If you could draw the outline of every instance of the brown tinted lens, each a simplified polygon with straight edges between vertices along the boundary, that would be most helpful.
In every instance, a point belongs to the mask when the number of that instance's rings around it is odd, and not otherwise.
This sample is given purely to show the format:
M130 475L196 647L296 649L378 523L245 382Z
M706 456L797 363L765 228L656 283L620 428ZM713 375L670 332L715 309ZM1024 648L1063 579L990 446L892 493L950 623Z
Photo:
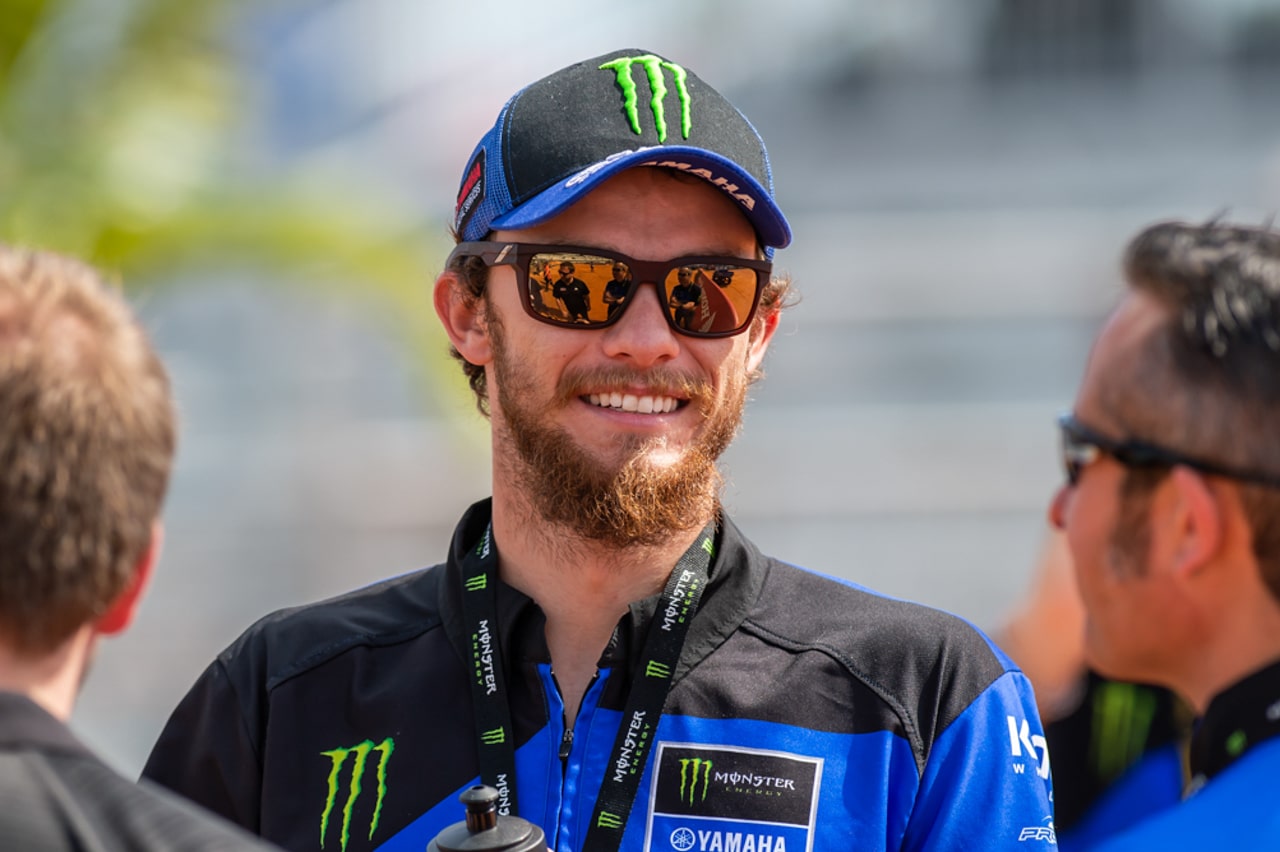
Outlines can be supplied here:
M529 304L537 315L553 322L588 327L601 324L608 318L611 299L609 284L615 280L613 272L615 264L613 258L570 252L547 252L535 254L530 260L528 283Z
M692 334L723 334L739 330L745 326L755 301L759 278L757 271L746 267L718 264L696 264L673 269L668 274L664 283L665 301L675 327Z

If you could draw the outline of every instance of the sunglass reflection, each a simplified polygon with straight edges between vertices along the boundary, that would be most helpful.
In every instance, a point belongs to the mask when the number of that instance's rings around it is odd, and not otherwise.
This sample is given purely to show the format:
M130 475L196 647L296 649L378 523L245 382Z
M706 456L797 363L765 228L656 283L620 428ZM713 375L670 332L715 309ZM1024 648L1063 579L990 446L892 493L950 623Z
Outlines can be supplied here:
M527 294L526 312L549 324L587 328L602 328L614 322L639 294L639 284L653 284L657 288L659 301L672 328L686 335L716 337L737 334L749 327L764 286L768 283L771 265L766 261L726 257L687 257L664 261L641 261L612 253L567 246L546 246L511 243L462 243L454 253L479 257L489 265L512 265Z

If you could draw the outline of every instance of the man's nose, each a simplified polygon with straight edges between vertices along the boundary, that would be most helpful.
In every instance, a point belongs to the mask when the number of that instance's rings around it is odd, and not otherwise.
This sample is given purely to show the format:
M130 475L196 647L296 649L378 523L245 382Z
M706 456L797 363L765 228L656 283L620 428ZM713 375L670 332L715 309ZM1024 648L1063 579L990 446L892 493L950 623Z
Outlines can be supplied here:
M652 284L645 283L638 285L622 315L614 324L604 330L604 351L611 357L628 358L643 366L674 358L680 351L680 341L667 319L665 307L662 303L663 290Z
M1071 498L1072 487L1067 483L1063 483L1056 490L1049 504L1047 515L1050 524L1057 529L1065 530L1065 518L1068 502Z

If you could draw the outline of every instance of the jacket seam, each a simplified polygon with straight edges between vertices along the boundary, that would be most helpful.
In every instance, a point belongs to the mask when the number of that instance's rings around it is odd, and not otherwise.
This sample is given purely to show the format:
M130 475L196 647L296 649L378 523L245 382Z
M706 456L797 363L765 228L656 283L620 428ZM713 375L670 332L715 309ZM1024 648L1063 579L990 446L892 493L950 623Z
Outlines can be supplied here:
M361 633L347 636L319 648L304 657L291 662L277 673L268 677L266 686L268 694L289 680L329 661L354 648L362 646L377 647L386 647L404 642L443 626L443 620L438 618L426 625L419 623L404 629L390 633Z
M801 642L782 635L749 618L743 622L743 628L789 651L815 651L825 654L840 664L848 672L873 692L898 718L903 727L915 758L918 773L922 776L926 762L926 751L923 738L916 724L900 701L896 700L888 689L856 666L850 657L834 646L818 642Z
M250 725L245 713L246 703L228 666L223 658L219 656L214 663L219 667L230 691L234 697L237 711L237 721L241 729L242 734L250 747L260 776L263 765L263 759L261 747L258 737ZM253 821L251 827L248 822L242 823L254 832L261 830L262 811L260 802L254 806ZM234 796L229 796L229 800L234 804L240 804Z

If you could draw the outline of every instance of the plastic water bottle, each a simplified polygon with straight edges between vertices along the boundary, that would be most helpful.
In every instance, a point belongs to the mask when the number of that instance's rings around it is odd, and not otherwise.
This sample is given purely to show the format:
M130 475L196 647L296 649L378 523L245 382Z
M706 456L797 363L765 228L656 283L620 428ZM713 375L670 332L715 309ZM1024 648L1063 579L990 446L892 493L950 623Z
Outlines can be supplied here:
M497 813L498 790L485 785L476 785L463 792L459 798L465 807L465 820L451 825L440 831L427 847L427 852L547 852L545 835L541 828L518 816L502 816Z

